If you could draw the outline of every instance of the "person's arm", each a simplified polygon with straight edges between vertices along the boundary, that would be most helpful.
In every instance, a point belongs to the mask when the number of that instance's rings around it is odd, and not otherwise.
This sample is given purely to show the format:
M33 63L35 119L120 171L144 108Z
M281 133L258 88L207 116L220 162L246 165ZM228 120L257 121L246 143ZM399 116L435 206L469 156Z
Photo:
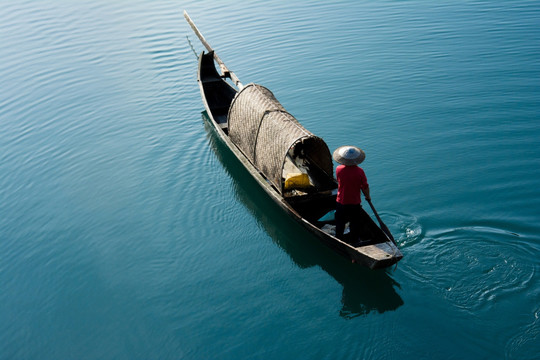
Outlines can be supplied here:
M366 186L366 187L362 189L362 191L364 194L364 196L367 201L371 201L370 192L369 186Z

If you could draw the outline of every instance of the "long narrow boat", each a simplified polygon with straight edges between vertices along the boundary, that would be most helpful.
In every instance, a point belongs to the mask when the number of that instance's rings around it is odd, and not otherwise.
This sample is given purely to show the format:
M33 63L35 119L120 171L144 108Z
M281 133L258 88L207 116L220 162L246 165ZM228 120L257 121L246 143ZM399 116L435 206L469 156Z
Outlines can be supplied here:
M185 18L208 51L199 55L198 80L201 94L210 123L221 141L227 146L270 197L291 216L332 249L357 263L373 269L388 267L398 262L403 256L386 227L387 234L362 209L362 232L359 240L345 237L342 241L335 236L335 222L332 216L336 204L337 183L333 175L333 164L331 154L325 142L304 128L292 115L288 113L267 88L253 83L244 86L233 72L229 70L206 41L185 10ZM215 62L220 66L221 74L216 70Z

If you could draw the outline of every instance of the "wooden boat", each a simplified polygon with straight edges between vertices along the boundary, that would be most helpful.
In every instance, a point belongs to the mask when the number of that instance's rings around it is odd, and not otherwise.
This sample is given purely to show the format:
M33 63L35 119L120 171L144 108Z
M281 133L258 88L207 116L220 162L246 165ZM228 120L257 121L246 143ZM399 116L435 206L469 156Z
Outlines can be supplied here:
M360 238L354 240L346 235L342 241L335 236L335 223L332 217L332 212L335 208L337 189L337 183L333 175L333 164L331 154L325 142L304 128L292 115L288 113L267 88L256 84L243 85L234 73L229 70L206 41L185 10L185 18L208 51L199 55L198 81L202 97L210 124L220 139L237 158L265 191L276 203L309 231L334 250L355 262L373 269L389 267L397 262L403 257L386 226L381 229L366 212L362 210L362 232ZM220 66L221 74L216 70L215 62Z

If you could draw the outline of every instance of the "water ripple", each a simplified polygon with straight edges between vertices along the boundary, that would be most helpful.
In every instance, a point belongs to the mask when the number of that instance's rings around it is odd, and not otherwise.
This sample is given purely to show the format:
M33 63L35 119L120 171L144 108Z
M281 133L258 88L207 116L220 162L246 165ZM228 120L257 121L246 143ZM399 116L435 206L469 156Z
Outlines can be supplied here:
M399 246L403 248L413 247L417 244L421 242L425 235L422 226L419 222L418 218L413 215L400 214L388 212L382 212L379 214L385 223L390 229L395 236Z
M540 308L536 308L534 312L529 317L529 322L517 329L516 334L507 341L505 348L505 352L506 358L524 358L521 354L525 353L527 349L534 349L538 347L537 339L540 337ZM540 296L538 293L536 297ZM530 359L533 359L532 355Z
M414 254L418 262L424 266L415 270L415 277L419 280L430 284L443 293L445 298L460 309L471 314L478 314L491 311L495 308L497 303L520 294L535 283L536 265L526 261L534 252L526 240L522 240L517 233L503 229L473 226L427 233L422 246L422 251Z

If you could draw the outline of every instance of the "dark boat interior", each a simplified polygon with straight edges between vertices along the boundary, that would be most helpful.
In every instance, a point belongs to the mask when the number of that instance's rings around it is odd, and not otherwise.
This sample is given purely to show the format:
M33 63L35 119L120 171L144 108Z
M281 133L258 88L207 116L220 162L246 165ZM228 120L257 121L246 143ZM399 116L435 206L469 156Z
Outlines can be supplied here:
M228 132L227 125L227 117L229 108L232 101L237 92L232 86L228 84L225 80L217 71L214 64L213 52L206 54L203 53L200 57L200 80L204 83L205 97L208 104L208 108L212 110L212 115L214 119L226 133Z

